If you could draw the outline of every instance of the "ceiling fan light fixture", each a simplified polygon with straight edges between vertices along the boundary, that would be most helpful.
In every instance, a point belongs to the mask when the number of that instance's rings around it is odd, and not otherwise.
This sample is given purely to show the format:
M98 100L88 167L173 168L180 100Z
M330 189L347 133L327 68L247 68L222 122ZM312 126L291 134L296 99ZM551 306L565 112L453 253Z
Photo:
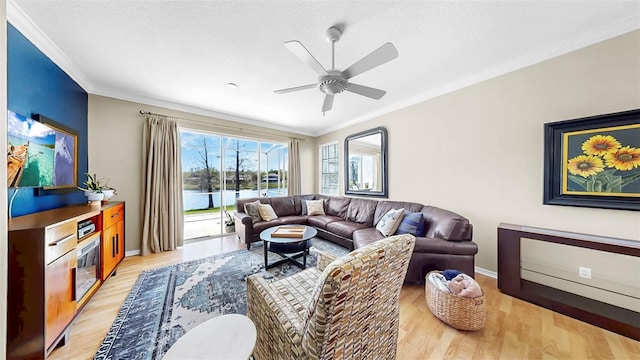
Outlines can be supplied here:
M319 83L319 90L328 95L333 95L341 93L346 89L349 83L343 76L339 76L327 75L329 76L324 76L320 78Z

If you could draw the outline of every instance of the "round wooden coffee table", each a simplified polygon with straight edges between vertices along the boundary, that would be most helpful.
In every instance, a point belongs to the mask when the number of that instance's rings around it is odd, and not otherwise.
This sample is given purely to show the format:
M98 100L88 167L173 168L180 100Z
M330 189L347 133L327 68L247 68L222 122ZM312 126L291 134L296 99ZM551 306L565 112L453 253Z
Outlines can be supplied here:
M254 349L257 334L255 326L249 318L243 315L237 314L228 314L213 318L197 326L178 339L164 356L162 360L181 359L249 359Z
M304 225L280 225L266 229L260 233L260 237L264 244L264 252L265 270L287 262L290 262L302 269L306 269L306 258L312 245L312 238L318 234L315 228ZM273 232L280 228L288 228L286 227L305 228L301 238L293 238L272 236ZM268 262L268 252L273 252L284 258L270 264ZM304 258L301 264L296 258L301 256Z

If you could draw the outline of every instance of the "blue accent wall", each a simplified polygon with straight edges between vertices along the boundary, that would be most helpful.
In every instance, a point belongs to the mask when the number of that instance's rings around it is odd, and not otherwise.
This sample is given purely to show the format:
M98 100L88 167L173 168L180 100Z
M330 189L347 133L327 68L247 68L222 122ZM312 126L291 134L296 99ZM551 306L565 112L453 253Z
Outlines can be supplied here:
M87 133L88 95L80 86L9 23L7 23L7 79L8 109L16 113L29 117L33 114L41 114L76 131L78 135L78 185L86 179L84 175L88 170L88 150ZM14 198L10 216L18 216L74 204L83 203L87 201L81 191L59 190L44 191L39 197L33 188L21 188ZM8 200L14 193L15 189L8 189Z

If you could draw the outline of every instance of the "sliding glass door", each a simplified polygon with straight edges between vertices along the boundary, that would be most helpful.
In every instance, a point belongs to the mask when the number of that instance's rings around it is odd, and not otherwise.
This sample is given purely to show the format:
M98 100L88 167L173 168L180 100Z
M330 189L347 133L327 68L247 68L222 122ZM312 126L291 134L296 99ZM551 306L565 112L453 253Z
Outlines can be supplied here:
M286 144L262 142L260 145L260 183L261 195L272 197L288 195L288 148Z
M264 196L287 196L288 176L288 144L223 136L194 130L181 129L182 163L185 218L185 240L221 236L234 230L224 226L224 219L234 211L236 199Z

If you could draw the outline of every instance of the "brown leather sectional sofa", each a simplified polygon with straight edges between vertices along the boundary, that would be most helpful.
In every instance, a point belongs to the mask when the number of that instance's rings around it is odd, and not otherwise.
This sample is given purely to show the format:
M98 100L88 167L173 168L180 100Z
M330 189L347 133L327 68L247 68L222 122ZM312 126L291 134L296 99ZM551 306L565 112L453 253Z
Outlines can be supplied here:
M334 196L314 194L282 197L240 199L236 201L236 231L241 240L250 248L251 243L260 241L259 233L269 227L286 224L302 224L312 226L318 230L318 236L351 249L356 249L385 237L374 227L389 210L402 208L411 212L422 212L425 220L426 229L424 237L417 237L414 250L405 281L410 282L423 282L426 274L433 270L455 269L474 276L474 258L478 250L477 244L472 241L472 226L466 218L450 211L439 208L416 203ZM251 218L244 212L244 203L256 201L271 205L278 217L274 220L252 222ZM317 200L323 198L325 215L306 216L305 200Z

